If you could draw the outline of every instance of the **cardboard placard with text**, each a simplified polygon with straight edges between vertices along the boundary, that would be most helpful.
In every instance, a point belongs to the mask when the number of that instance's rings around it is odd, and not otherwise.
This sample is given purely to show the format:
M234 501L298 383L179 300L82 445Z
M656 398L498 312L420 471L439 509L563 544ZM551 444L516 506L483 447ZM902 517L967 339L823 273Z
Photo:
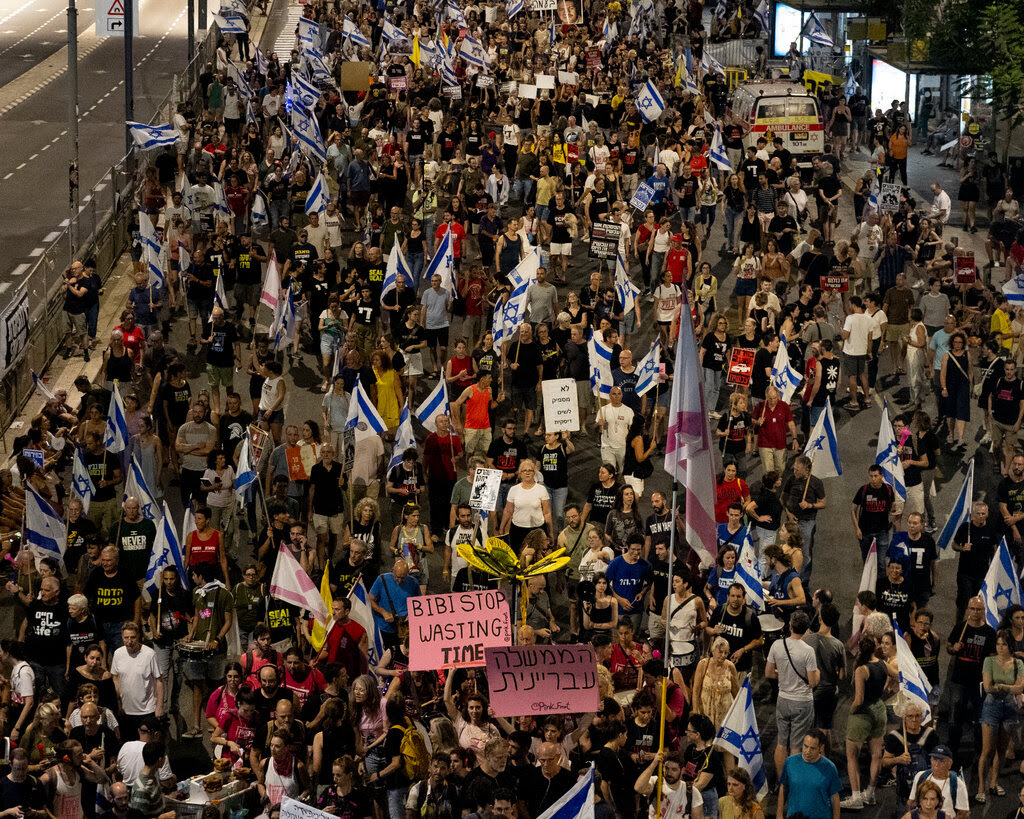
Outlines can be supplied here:
M498 716L543 715L553 713L580 713L597 711L599 701L595 652L591 645L514 646L486 649L485 655L491 705Z
M542 382L542 393L544 409L545 429L552 432L575 431L580 430L580 416L576 383L572 378L546 380Z
M732 349L727 375L727 383L738 386L748 386L751 380L755 355L755 350L736 347Z
M435 671L442 668L481 667L485 665L485 648L510 646L512 642L512 630L509 604L504 592L499 590L489 590L447 594L426 595L408 598L410 671Z

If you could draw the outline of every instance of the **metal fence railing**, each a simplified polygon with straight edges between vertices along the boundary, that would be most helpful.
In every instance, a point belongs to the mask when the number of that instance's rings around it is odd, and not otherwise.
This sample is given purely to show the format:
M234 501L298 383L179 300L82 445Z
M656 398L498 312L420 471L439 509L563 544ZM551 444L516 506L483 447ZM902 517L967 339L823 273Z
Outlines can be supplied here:
M106 282L127 247L137 205L138 175L143 171L133 151L116 163L80 200L80 209L25 273L18 288L11 288L3 295L9 300L20 297L23 290L28 293L29 339L25 351L0 380L0 425L7 430L34 392L32 372L42 373L60 351L65 332L61 286L64 273L74 260L95 259L97 272ZM166 123L171 121L179 103L196 104L199 92L199 77L215 53L218 30L213 25L183 73L174 76L170 88L149 123Z

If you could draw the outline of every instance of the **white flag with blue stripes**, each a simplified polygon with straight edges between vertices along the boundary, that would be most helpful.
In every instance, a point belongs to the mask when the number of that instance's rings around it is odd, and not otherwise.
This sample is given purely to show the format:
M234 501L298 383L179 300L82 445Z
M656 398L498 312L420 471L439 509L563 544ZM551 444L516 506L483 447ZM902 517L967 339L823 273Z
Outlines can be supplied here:
M312 48L319 49L322 44L322 34L320 25L313 20L304 17L300 17L298 22L297 29L300 50L304 51ZM345 31L348 31L347 26Z
M238 92L241 97L249 101L253 94L251 87L245 77L235 64L229 61L227 71L227 75L234 80Z
M293 293L289 287L283 297L279 299L269 331L273 349L279 351L284 348L295 339L297 313Z
M302 110L297 106L293 106L292 111L291 122L293 135L300 149L306 155L316 159L321 164L326 163L326 149L315 117Z
M298 103L307 111L312 111L320 97L320 91L298 71L293 71L290 86L290 95L293 101L293 104Z
M253 229L261 229L269 226L269 215L265 198L261 192L255 191L251 212Z
M487 70L488 65L488 56L483 46L479 41L472 37L466 36L462 42L460 50L460 55L465 62L476 67Z
M399 426L396 434L392 457L388 466L388 473L394 467L401 463L403 453L410 448L416 448L416 441L411 416L408 396L401 412Z
M388 430L378 411L357 376L350 400L348 416L345 429L355 429L355 438L359 440L379 435Z
M95 494L95 489L90 475L85 465L81 450L76 449L73 463L72 482L72 493L82 502L83 513L87 513L92 499Z
M538 819L594 819L595 813L595 792L594 763L583 773L575 784L570 788L549 807L536 818Z
M656 386L659 382L661 367L661 345L660 338L656 338L650 350L637 365L636 370L637 382L635 388L635 394L641 397Z
M188 589L191 585L186 571L181 544L168 508L165 501L162 507L162 518L158 526L144 583L144 589L148 592L151 599L156 599L160 588L162 571L169 567L175 567L184 588Z
M992 561L979 591L979 595L984 602L986 611L986 621L994 629L998 628L1004 612L1009 606L1022 604L1022 594L1019 576L1009 551L1005 538L1003 538L993 557Z
M627 315L636 308L636 298L640 293L639 288L634 285L629 276L622 254L618 253L616 258L615 277L615 290L619 301L623 308L623 314Z
M1024 305L1024 265L1016 268L1013 275L1006 281L1002 287L1002 292L1013 305L1019 307Z
M43 558L50 557L56 559L62 564L67 545L67 533L65 523L49 504L30 484L25 484L25 540L34 553L37 566Z
M824 410L819 416L808 438L803 454L811 460L812 464L811 474L820 478L840 476L842 472L838 449L838 441L830 399L827 398Z
M806 38L814 44L828 48L834 48L834 41L828 34L824 27L813 11L811 13L802 30L801 36Z
M469 28L462 10L455 0L449 0L445 10L446 14L450 19L454 20L459 28Z
M768 32L769 28L769 18L770 10L767 0L760 0L754 11L754 16L760 26L762 34Z
M524 5L523 0L506 0L506 6L507 16L509 20L513 19L516 15L524 10Z
M414 288L414 284L410 268L402 252L400 244L396 242L393 246L388 258L381 294L381 303L388 293L396 288L396 283L399 276L403 277L407 287Z
M126 123L136 145L145 150L176 144L183 137L173 124L163 125L150 125L130 121Z
M371 666L376 665L384 653L384 648L382 636L370 605L370 597L361 578L355 584L349 595L351 606L350 618L361 625L362 625L368 636L369 662Z
M724 65L720 62L706 49L702 52L701 65L707 73L725 75L726 71Z
M445 233L436 251L428 264L425 274L425 278L428 284L434 275L440 275L442 288L452 297L456 288L454 273L454 258L452 233L449 228Z
M307 195L305 203L305 211L307 215L315 212L318 213L325 211L329 200L327 183L322 171L317 176Z
M124 498L133 497L139 502L142 516L149 520L156 520L160 513L157 503L147 483L137 458L133 456L131 460L125 485Z
M450 416L450 403L444 374L442 373L437 385L421 404L417 407L415 414L422 425L431 432L436 432L436 416L441 415Z
M219 307L226 312L228 311L228 302L224 285L224 276L219 273L215 276L214 306Z
M909 645L906 641L897 619L894 614L893 625L896 639L897 659L900 692L906 697L917 703L923 709L923 717L922 724L927 724L931 718L931 707L929 701L929 697L932 687L916 659Z
M901 500L906 501L907 494L904 469L900 456L900 447L895 438L887 407L887 403L883 403L876 449L876 463L881 469L885 480L893 489L896 496Z
M113 384L112 397L109 405L104 438L104 446L106 450L114 454L122 452L127 444L129 436L124 405L120 393L117 380Z
M955 557L956 553L951 547L957 530L969 518L974 494L974 459L972 458L969 462L966 474L956 500L945 524L936 539L936 546L940 559Z
M732 174L733 169L727 152L725 148L720 126L716 125L713 136L710 149L710 158L717 166L721 170Z
M371 41L367 38L350 18L344 17L343 30L352 44L366 48L372 47Z
M713 745L734 755L740 767L749 773L759 800L763 800L768 793L768 789L763 755L752 695L751 679L748 675L733 701L713 741Z
M312 81L323 86L330 86L337 89L337 84L332 74L325 61L324 55L317 49L308 49L302 53L300 60L300 66L304 67L305 72L312 76Z
M213 185L214 193L214 209L216 213L225 218L230 218L232 215L223 184L219 181L214 181Z
M237 499L243 505L247 503L253 489L257 476L252 462L251 439L247 432L241 445L234 488Z
M613 386L612 369L611 364L612 348L608 347L596 331L592 332L588 344L588 348L590 371L590 383L595 395L607 399Z
M648 80L640 90L637 97L637 106L640 113L645 122L652 122L658 119L665 109L665 103L660 93L652 81Z
M735 581L741 584L745 589L747 601L756 612L761 613L765 611L764 588L760 581L761 573L759 567L757 554L750 536L750 527L748 527L740 547L735 566Z
M782 403L789 404L794 393L802 381L802 374L791 365L785 337L782 335L771 372L771 383L780 391Z
M246 20L242 16L235 14L228 15L214 14L214 21L222 34L245 34L248 30L248 26Z

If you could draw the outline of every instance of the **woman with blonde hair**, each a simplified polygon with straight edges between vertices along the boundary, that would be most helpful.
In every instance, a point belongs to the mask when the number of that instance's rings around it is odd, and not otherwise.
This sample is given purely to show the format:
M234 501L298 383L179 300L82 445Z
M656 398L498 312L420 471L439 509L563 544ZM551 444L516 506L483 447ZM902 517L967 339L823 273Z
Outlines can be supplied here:
M702 658L697 665L694 678L693 699L693 712L703 714L709 718L715 726L720 725L739 690L740 684L736 667L729 658L729 643L725 638L718 636L712 641L710 655Z

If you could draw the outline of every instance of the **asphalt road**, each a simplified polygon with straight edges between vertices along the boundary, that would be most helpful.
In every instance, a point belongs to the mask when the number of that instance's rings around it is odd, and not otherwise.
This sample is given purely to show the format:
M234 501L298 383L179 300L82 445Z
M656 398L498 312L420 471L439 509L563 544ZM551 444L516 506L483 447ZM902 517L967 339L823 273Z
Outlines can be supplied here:
M0 212L5 213L0 239L5 252L0 281L18 283L69 215L67 171L72 152L68 134L67 111L66 6L57 0L21 4L20 0L0 0L0 101ZM93 37L93 5L79 8L78 69L80 125L80 186L82 198L124 154L123 40ZM135 119L147 122L171 87L173 72L183 69L187 57L185 3L141 0L139 36L134 39ZM108 186L98 194L100 204L109 207L111 192Z

